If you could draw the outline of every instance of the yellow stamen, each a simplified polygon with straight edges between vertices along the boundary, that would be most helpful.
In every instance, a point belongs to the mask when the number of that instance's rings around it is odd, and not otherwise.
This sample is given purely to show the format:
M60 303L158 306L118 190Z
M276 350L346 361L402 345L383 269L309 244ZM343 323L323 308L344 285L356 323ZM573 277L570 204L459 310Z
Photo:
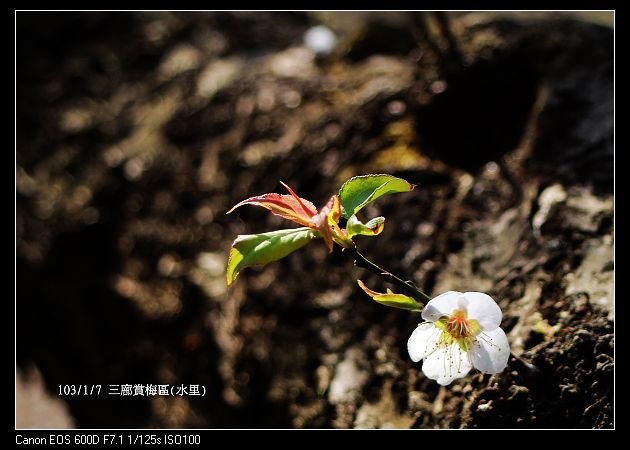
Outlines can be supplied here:
M438 345L446 347L456 342L463 351L468 352L471 348L476 336L481 330L477 320L467 319L467 312L463 310L454 310L450 316L443 316L434 324L443 331L442 332L438 341Z

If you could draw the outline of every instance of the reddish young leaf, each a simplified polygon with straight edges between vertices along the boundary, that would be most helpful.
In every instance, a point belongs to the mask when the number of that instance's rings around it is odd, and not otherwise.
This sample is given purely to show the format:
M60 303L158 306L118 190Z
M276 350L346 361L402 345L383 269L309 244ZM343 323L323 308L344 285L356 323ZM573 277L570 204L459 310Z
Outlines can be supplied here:
M340 230L338 225L338 221L341 215L341 207L339 199L336 195L333 195L328 202L320 211L317 215L312 218L312 226L319 231L330 253L333 251L333 237L335 237L339 234Z
M298 197L290 187L283 183L280 183L289 191L290 195L286 195L274 193L265 194L258 196L252 197L242 201L229 210L227 214L239 207L248 204L259 206L266 208L273 214L292 221L304 226L311 226L311 218L318 213L315 207L310 201Z
M303 199L296 195L296 193L288 185L281 181L280 180L280 184L282 184L296 201L307 215L310 213L311 217L317 213L317 211L315 207L310 201Z

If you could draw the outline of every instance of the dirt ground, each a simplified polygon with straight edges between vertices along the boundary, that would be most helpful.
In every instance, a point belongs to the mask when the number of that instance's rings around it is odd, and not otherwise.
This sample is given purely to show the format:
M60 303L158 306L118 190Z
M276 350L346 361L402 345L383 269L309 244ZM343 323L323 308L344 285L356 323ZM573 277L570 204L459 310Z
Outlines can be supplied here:
M613 29L607 25L559 14L537 15L453 14L448 30L439 27L437 16L400 13L258 13L17 13L17 369L20 393L29 386L29 374L36 373L58 413L34 414L46 401L41 386L31 406L17 405L18 422L32 426L268 428L609 428L613 426L614 321L613 298ZM385 215L387 222L383 234L357 243L365 255L434 295L447 290L485 291L499 302L514 355L505 372L494 376L475 373L444 388L427 379L407 355L406 343L420 316L374 303L357 288L357 277L379 291L387 285L357 268L338 249L330 255L319 241L263 269L247 269L229 290L225 283L225 266L231 242L238 234L255 233L292 225L251 206L226 217L225 211L247 196L279 191L282 180L320 207L349 176L385 172L419 184L414 192L383 198L366 208L366 217ZM59 384L203 384L206 397L58 396ZM305 31L321 23L336 33L339 42L329 55L316 55L302 43Z

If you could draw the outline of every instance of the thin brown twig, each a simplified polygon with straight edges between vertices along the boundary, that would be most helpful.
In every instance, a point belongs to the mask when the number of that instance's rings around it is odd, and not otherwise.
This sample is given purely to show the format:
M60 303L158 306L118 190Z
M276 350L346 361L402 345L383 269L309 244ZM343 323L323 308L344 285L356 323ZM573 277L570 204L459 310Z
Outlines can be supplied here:
M432 299L431 298L408 281L405 281L379 266L369 260L364 256L354 247L350 248L344 248L344 252L353 258L355 266L365 269L375 274L387 282L396 286L402 290L406 294L417 300L421 300L424 304Z

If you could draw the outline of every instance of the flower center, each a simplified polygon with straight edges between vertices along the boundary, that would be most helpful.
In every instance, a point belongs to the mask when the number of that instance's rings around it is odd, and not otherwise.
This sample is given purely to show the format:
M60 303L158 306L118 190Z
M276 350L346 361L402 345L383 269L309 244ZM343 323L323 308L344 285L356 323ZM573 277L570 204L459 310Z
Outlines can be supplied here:
M456 310L446 321L446 330L453 338L458 339L467 337L472 334L470 325L468 321L466 312L460 310Z
M455 341L463 351L469 351L474 341L475 337L481 330L477 321L472 319L467 319L467 312L463 310L454 310L451 315L442 317L435 323L442 331L439 341L442 345L449 346Z

